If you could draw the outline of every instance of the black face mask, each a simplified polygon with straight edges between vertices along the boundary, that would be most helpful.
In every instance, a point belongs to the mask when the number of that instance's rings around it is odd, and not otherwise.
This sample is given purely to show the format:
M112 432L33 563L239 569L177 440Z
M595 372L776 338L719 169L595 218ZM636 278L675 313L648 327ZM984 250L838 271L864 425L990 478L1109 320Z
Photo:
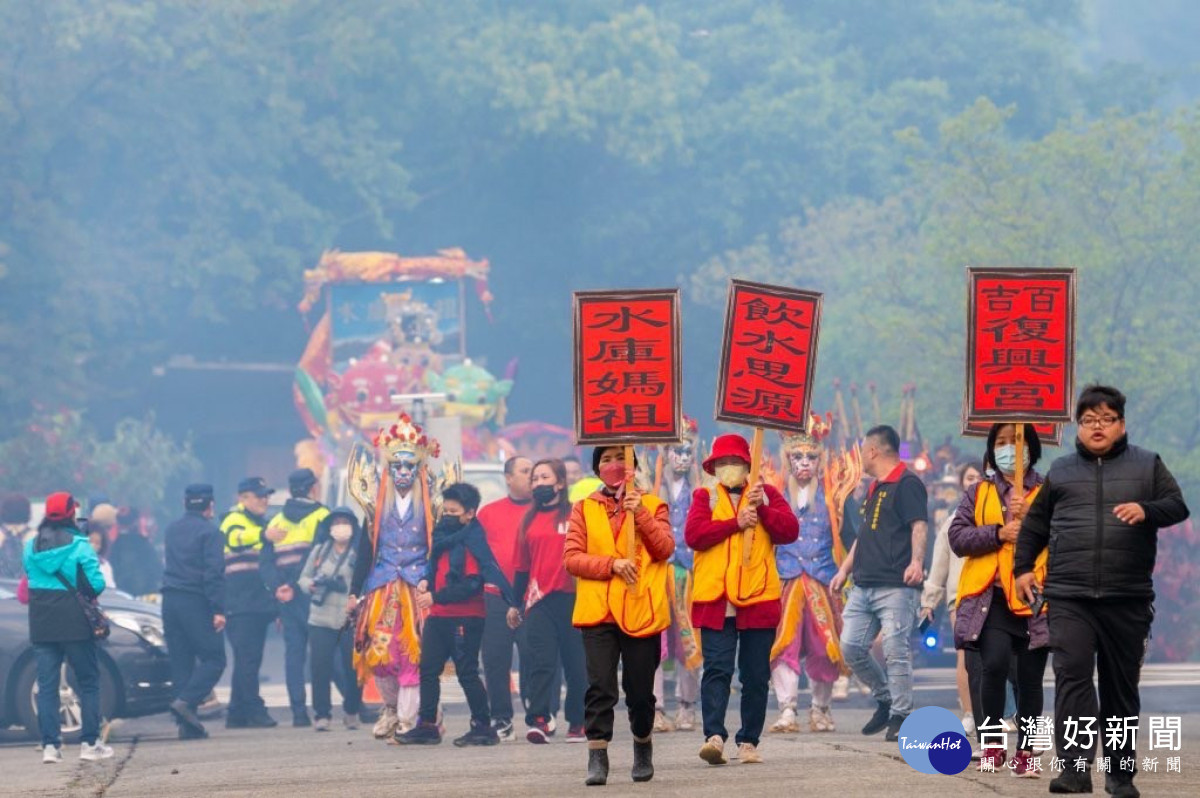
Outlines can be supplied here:
M460 516L442 515L435 525L434 532L441 534L451 534L460 531L465 525Z
M532 496L535 502L540 506L546 506L551 504L555 501L558 491L557 487L553 485L540 485L532 488Z

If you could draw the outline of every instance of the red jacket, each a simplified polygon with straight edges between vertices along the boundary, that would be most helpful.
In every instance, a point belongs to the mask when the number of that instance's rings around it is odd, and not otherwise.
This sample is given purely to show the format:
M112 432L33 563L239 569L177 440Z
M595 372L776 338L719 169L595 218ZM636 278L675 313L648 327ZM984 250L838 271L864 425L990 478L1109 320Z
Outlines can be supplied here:
M722 543L728 537L740 531L736 518L723 521L713 521L708 489L702 488L695 490L685 529L685 541L692 550L703 551ZM772 485L764 485L766 502L758 508L759 519L774 545L785 545L797 540L799 533L799 523L787 500ZM736 609L736 629L775 629L781 618L781 600L775 599ZM709 602L692 602L692 622L695 627L720 630L724 627L728 599L723 598Z

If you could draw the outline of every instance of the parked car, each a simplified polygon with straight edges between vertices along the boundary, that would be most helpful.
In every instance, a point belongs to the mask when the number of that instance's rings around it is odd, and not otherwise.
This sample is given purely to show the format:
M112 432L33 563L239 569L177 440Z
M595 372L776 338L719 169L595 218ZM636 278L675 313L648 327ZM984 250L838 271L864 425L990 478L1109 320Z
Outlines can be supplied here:
M109 589L101 598L102 605L111 622L112 634L99 646L101 713L105 719L145 716L166 711L171 698L172 687L159 607ZM36 665L29 637L28 608L16 600L16 581L0 580L0 727L21 726L31 736L36 736L37 725L36 694ZM81 704L73 686L75 678L69 667L64 664L65 676L61 683L61 721L64 738L74 739L81 726Z

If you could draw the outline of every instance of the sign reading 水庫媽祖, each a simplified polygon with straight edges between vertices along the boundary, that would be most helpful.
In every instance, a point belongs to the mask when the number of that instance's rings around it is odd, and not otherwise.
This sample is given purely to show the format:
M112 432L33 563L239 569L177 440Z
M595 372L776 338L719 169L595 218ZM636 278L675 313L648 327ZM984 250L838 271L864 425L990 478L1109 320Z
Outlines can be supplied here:
M577 443L590 445L675 442L680 438L682 419L681 384L681 337L678 289L657 290L583 291L574 293L574 366L575 430Z

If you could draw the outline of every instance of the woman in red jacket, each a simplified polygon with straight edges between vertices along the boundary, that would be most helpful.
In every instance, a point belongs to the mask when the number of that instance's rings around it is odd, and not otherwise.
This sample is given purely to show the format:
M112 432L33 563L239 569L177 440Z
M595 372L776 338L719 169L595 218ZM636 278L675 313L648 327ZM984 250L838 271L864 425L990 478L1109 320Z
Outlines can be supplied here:
M563 709L568 725L567 741L581 742L585 741L583 704L586 681L583 646L580 631L572 625L576 583L564 566L564 550L571 507L568 497L565 468L561 460L549 459L536 462L532 474L533 504L520 525L518 539L518 564L514 587L518 597L523 596L524 620L529 661L528 676L527 741L538 744L547 743L553 732L549 726L556 665L561 660L567 691ZM514 622L518 620L517 609L512 609L509 616Z

